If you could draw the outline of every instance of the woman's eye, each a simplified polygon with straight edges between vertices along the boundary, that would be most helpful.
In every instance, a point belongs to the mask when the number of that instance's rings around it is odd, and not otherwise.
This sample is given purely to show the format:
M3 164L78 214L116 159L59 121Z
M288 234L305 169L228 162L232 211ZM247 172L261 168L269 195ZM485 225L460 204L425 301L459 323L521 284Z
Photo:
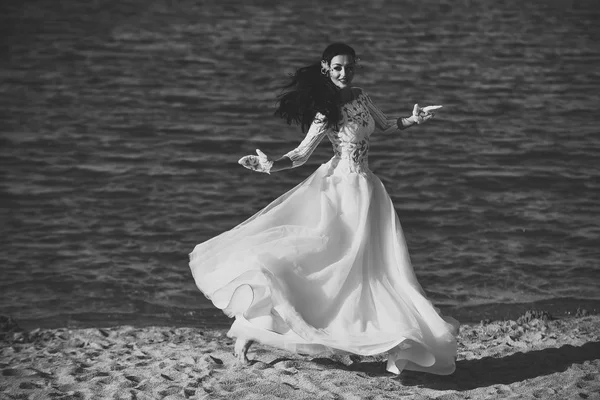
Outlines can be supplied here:
M341 67L337 66L339 67L334 67L334 70L339 71L341 71Z

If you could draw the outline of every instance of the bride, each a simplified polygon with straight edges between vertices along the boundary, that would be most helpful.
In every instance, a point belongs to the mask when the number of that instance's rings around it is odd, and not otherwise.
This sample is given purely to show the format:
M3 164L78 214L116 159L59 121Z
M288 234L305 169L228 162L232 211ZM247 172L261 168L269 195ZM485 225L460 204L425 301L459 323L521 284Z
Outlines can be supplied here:
M235 353L241 362L248 362L247 353L253 341L303 354L354 354L367 356L386 353L388 371L399 374L403 369L450 375L455 369L457 321L441 315L426 297L414 273L400 223L391 200L382 183L368 168L369 137L375 130L387 133L430 121L437 106L421 108L415 104L411 117L390 119L374 105L365 91L351 85L355 72L356 54L351 47L342 43L334 43L325 49L320 62L298 69L278 100L276 114L290 123L298 123L306 134L300 145L275 161L257 149L257 155L243 156L238 163L257 172L270 173L303 165L325 136L332 144L334 156L305 180L236 227L196 246L190 255L190 267L197 286L213 304L235 320L227 335L236 339Z

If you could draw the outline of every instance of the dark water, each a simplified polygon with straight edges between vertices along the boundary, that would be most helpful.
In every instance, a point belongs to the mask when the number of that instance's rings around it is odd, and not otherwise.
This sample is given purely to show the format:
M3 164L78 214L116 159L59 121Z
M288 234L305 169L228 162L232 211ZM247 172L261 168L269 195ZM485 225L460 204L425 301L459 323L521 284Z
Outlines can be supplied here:
M370 167L382 179L392 198L405 231L417 275L434 303L460 314L479 306L540 301L555 305L600 303L600 116L600 17L595 1L338 1L326 2L102 0L94 1L9 1L0 6L0 63L1 199L0 312L35 325L130 323L221 323L225 321L194 286L186 258L194 245L238 224L307 176L332 155L330 145L323 143L305 167L268 176L250 173L235 162L258 147L277 158L302 140L299 130L271 117L278 86L292 69L318 60L322 49L333 40L353 44L362 59L355 83L368 91L375 102L390 114L408 115L414 103L445 105L433 123L396 134L373 136Z

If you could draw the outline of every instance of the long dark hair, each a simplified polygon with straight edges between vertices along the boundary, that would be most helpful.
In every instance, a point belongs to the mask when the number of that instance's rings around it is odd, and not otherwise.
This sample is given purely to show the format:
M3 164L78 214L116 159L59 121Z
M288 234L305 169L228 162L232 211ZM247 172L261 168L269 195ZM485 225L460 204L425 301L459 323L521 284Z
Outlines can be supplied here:
M291 81L282 87L282 92L277 99L278 104L275 115L284 119L289 125L293 122L299 124L303 133L308 130L318 111L325 116L325 123L327 128L332 128L337 131L340 118L339 99L338 89L331 81L329 77L321 72L321 61L308 66L297 69L295 73L290 74ZM348 55L355 58L355 52L353 48L343 43L333 43L324 50L321 60L329 64L336 55Z

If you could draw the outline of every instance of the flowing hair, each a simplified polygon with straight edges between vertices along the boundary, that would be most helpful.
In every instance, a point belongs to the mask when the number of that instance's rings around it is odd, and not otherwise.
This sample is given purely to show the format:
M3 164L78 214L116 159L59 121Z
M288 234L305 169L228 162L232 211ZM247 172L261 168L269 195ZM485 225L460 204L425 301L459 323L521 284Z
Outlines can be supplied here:
M333 84L328 76L323 74L321 70L321 61L308 66L297 69L295 73L290 74L290 82L282 87L282 92L277 99L277 108L274 114L283 119L289 124L293 122L300 125L302 132L306 132L310 127L317 113L325 115L325 127L339 130L338 123L342 117L339 106L339 89ZM323 53L321 60L329 64L336 55L348 55L355 59L355 52L353 48L343 43L333 43L327 47Z

